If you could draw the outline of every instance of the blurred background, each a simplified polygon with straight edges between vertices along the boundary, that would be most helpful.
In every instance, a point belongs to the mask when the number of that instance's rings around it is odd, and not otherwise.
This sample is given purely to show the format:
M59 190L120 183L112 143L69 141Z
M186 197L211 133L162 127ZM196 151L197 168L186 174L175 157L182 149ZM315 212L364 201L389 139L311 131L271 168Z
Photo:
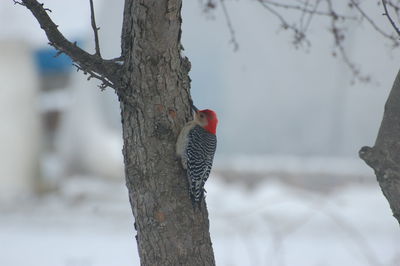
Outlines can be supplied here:
M225 1L239 49L235 50L223 11L220 7L206 13L200 1L183 1L183 37L184 54L191 60L192 96L197 107L215 109L219 116L218 140L219 144L212 174L206 186L212 238L217 265L275 265L280 266L379 265L400 266L400 230L371 170L357 156L360 146L373 145L382 117L384 104L399 67L397 60L399 51L390 47L381 36L367 24L353 21L345 22L347 37L344 47L358 68L372 79L367 83L354 81L354 76L341 59L332 55L334 47L328 21L317 17L309 31L310 47L296 49L292 42L292 36L280 28L280 22L255 1ZM122 143L118 101L112 90L100 91L95 80L87 81L82 72L76 73L69 58L63 55L56 57L38 24L28 10L9 1L0 1L0 8L0 179L0 265L9 266L74 266L139 265L132 218L124 179L122 161ZM44 5L52 10L51 16L66 37L93 53L94 45L90 22L89 3L77 0L63 1L47 0ZM119 57L123 1L95 0L95 4L102 54L105 58ZM363 6L379 26L391 31L379 5L374 2ZM285 16L299 16L294 11ZM350 12L344 4L342 12Z

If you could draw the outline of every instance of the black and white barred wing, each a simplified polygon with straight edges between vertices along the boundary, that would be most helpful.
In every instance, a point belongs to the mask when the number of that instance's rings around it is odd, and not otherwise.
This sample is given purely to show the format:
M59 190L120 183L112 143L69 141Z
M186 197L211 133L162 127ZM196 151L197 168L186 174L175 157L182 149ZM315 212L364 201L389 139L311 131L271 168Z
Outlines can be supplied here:
M204 195L204 185L208 178L211 170L214 156L216 150L217 140L215 135L210 133L201 127L196 125L190 132L188 138L189 136L188 146L186 150L187 160L187 172L189 184L189 189L192 200L196 202L200 202Z

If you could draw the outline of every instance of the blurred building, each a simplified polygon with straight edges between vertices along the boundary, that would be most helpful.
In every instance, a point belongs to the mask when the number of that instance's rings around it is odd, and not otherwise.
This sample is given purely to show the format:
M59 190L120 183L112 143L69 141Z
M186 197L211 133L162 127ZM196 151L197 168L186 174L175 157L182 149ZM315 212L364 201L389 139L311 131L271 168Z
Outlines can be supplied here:
M0 40L0 139L0 200L7 200L17 197L25 196L31 189L34 184L34 178L39 175L39 166L40 148L41 139L40 135L41 131L38 105L39 85L39 81L35 69L30 47L26 42L19 40Z

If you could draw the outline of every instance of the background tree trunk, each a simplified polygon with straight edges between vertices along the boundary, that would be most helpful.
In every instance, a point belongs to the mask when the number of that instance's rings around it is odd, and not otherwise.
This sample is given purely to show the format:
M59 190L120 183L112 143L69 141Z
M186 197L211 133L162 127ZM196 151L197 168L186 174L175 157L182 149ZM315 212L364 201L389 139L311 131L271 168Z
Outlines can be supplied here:
M129 191L129 197L136 223L138 248L142 265L215 265L209 230L208 212L204 203L202 211L194 210L189 197L185 172L175 157L175 143L178 135L185 122L191 118L189 85L190 81L188 74L191 66L187 58L182 58L180 41L181 31L181 0L125 0L122 36L122 54L125 62L122 77L121 87L116 91L123 91L124 96L120 97L124 145L123 151L127 186Z
M370 166L374 169L378 181L383 193L387 199L393 212L393 215L400 224L400 70L396 78L385 106L385 110L383 118L374 147L363 147L359 153L360 157Z

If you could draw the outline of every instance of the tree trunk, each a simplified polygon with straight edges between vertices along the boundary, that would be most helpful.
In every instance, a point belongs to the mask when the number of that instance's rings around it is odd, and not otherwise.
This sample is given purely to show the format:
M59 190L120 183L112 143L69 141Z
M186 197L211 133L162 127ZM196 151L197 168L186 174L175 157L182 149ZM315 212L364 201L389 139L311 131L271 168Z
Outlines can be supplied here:
M116 91L123 91L124 97L120 97L124 145L123 151L125 165L126 181L135 222L137 244L142 265L215 265L209 230L208 212L204 203L201 211L193 208L189 196L186 175L175 155L175 143L178 135L185 122L192 117L190 109L189 75L190 64L187 58L181 57L181 0L125 0L122 36L122 54L125 62L122 77L122 87Z
M181 10L182 0L125 0L122 34L122 57L110 60L102 59L96 38L96 54L91 55L66 39L48 15L49 10L36 0L22 0L17 3L28 8L36 18L49 39L51 45L57 49L59 53L64 53L70 56L78 69L102 82L99 88L111 87L115 89L120 99L124 145L123 151L125 166L126 182L135 222L137 244L142 265L215 265L213 251L209 231L208 213L204 202L201 211L193 208L189 195L186 175L175 155L175 143L178 135L185 122L192 117L190 106L189 77L190 63L187 58L181 56ZM92 1L91 6L91 21L96 37L97 32ZM121 58L124 62L121 67Z
M364 147L360 150L359 155L368 165L374 169L378 181L383 193L387 199L393 212L393 215L400 224L400 71L399 71L385 106L384 115L374 147Z

